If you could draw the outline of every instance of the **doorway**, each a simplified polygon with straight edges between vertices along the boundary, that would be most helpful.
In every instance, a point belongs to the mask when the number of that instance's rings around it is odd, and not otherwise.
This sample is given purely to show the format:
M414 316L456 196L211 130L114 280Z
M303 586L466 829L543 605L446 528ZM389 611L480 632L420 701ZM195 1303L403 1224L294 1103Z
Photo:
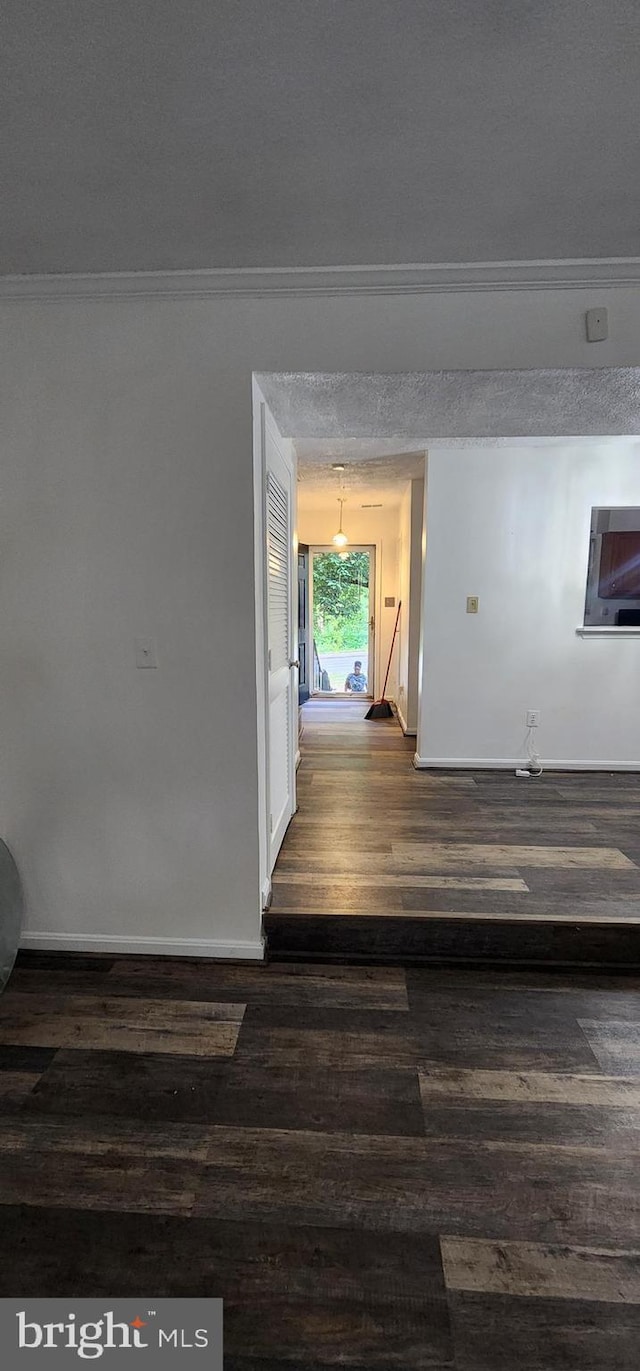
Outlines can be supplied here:
M310 620L313 644L313 668L310 692L316 696L341 696L347 698L370 698L374 695L375 631L375 546L362 545L339 551L330 546L311 547L309 552L310 568L309 582Z

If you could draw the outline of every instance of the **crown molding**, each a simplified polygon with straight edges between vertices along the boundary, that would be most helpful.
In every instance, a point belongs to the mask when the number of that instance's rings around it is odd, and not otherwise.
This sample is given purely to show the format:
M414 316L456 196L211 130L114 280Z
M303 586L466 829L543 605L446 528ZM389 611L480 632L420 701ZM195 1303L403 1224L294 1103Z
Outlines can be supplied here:
M511 290L603 289L640 286L640 258L511 262L302 268L260 268L72 274L12 275L0 276L0 301L54 300L61 299L222 297L243 298L421 294Z

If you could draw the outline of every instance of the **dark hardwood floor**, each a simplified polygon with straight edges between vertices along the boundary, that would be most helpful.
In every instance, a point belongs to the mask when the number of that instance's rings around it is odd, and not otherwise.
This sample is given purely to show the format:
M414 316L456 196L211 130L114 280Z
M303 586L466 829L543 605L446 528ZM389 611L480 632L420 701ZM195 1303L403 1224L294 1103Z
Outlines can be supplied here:
M365 957L381 959L503 961L512 963L640 967L640 773L550 773L524 781L507 772L417 771L411 766L416 740L405 739L396 721L364 722L367 701L311 700L303 709L302 761L298 773L298 811L291 822L274 872L272 904L264 919L270 951L273 956Z
M396 724L363 725L362 705L307 709L299 805L276 870L269 936L282 957L263 966L157 958L22 954L0 1004L0 1297L223 1296L227 1371L426 1371L636 1371L640 1346L640 977L630 970L640 924L640 777L551 775L521 783L506 775L417 774ZM411 965L411 957L469 955L504 961L541 952L621 962L628 971L515 969L507 965ZM405 964L376 965L373 958L393 955L400 939ZM371 964L342 964L350 948Z
M192 961L23 953L0 1004L0 1296L223 1296L227 1371L323 1371L340 1366L408 1371L636 1371L640 1344L640 978L582 973L272 963L262 967Z

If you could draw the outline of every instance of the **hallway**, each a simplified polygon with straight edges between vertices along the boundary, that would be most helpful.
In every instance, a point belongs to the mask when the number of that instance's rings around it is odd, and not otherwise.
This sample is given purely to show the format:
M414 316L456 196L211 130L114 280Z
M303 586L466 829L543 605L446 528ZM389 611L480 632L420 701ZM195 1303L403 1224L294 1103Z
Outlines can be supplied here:
M273 899L265 923L271 955L492 960L623 965L640 963L640 774L549 772L538 778L519 780L511 772L416 771L413 766L414 740L403 736L396 720L365 722L368 702L311 700L302 709L301 764L298 773L298 811L291 822L273 876Z

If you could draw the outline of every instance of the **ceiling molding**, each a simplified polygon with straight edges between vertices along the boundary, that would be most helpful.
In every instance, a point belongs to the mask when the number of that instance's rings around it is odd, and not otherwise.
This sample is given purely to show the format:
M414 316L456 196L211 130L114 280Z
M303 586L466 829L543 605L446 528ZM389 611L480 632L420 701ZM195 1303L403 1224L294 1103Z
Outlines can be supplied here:
M607 289L619 287L640 287L640 258L552 260L548 261L304 268L255 268L157 272L0 276L0 301L56 300L116 298L247 297L326 296L424 294L458 292L564 289Z

